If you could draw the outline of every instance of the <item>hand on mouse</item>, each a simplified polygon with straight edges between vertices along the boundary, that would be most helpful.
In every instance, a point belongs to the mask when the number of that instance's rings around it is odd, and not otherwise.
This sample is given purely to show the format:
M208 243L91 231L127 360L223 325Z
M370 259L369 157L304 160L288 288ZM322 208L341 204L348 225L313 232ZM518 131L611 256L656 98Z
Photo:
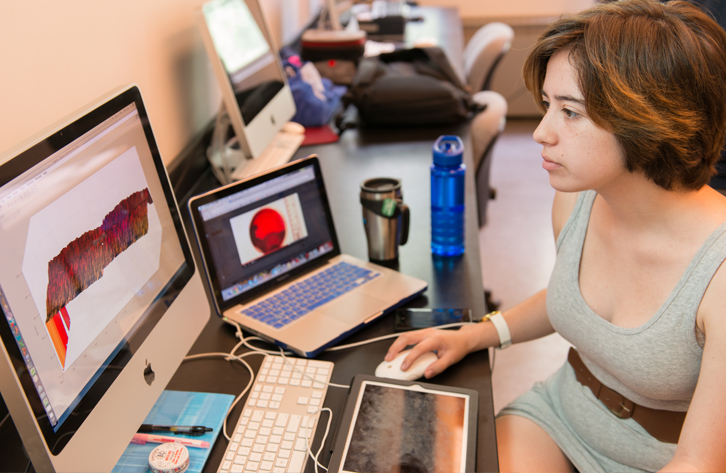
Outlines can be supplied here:
M471 351L469 336L466 332L434 329L421 330L405 333L399 336L389 349L385 357L385 361L392 361L401 350L410 345L415 345L401 365L401 370L406 371L417 358L426 352L437 351L438 359L427 368L424 374L425 378L430 378L443 372L446 368L459 361Z

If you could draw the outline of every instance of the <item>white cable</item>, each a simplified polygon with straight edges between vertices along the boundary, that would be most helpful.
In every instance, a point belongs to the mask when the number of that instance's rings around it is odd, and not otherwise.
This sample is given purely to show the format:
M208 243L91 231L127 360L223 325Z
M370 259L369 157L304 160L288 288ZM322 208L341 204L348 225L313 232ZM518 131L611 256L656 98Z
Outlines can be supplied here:
M280 355L285 363L304 377L316 383L321 383L328 386L349 389L350 386L318 381L299 369L286 356L294 353L284 351L281 347L276 347L278 351L267 350L253 346L249 342L253 340L268 342L260 337L252 336L245 338L241 326L236 321L223 317L223 321L235 327L236 331L235 336L241 340L227 353L220 352L190 355L186 356L183 361L214 357L221 357L228 361L238 361L246 367L250 374L250 380L244 389L235 399L226 413L223 424L223 433L226 439L231 442L231 438L227 433L227 423L230 413L251 387L255 379L255 375L251 367L242 358L253 355ZM319 466L327 471L326 467L319 463L318 459L328 434L333 414L329 408L320 408L312 414L316 414L322 411L329 411L329 417L324 436L317 454L313 455L310 446L309 433L312 427L306 426L306 442L307 452L315 462L315 469L316 473ZM392 338L398 337L401 333L396 333L388 335L377 337L371 339L345 345L341 345L327 349L326 351L337 351L356 347ZM436 329L443 329L471 325L473 322L464 322L437 326ZM242 345L246 346L251 352L238 355L234 354Z
M310 444L310 432L312 428L309 421L307 426L305 426L306 430L306 444L307 452L310 456L315 462L315 469L316 473L318 472L318 465L326 471L329 469L319 463L318 458L321 452L327 438L332 420L332 409L323 407L318 409L311 414L316 414L323 411L327 411L329 414L328 422L327 423L325 432L322 439L317 453L313 455Z
M0 429L4 423L10 418L10 414L9 413L2 419L4 420L0 421Z
M229 415L242 397L247 393L251 386L254 379L254 373L250 366L242 358L247 356L261 354L257 352L251 352L240 355L234 355L234 351L227 353L211 353L191 355L186 356L182 361L213 357L222 357L229 361L238 361L244 365L250 373L251 378L246 386L240 394L234 399L226 414L223 423L223 434L228 441L231 441L231 437L227 433L227 423Z
M402 334L400 333L391 334L370 339L345 345L340 345L333 347L327 349L326 351L337 351L356 347L392 338L396 338ZM439 329L443 329L457 327L474 324L474 322L461 322L459 323L455 323L437 326L433 328ZM417 329L413 331L425 330L423 329Z
M298 369L295 364L291 363L285 355L281 351L281 355L285 363L291 366L293 370L298 372L304 377L310 380L315 383L320 383L324 384L328 386L346 389L350 389L350 386L320 381L312 377L308 374Z
M224 321L236 327L236 336L242 340L234 348L230 354L231 356L242 343L252 351L249 353L237 356L231 359L236 359L241 362L247 367L251 374L251 379L244 391L236 398L229 410L225 418L224 429L224 434L228 441L232 439L227 435L226 430L227 417L237 403L249 389L254 379L251 368L240 358L253 354L276 355L279 353L285 363L291 366L292 370L296 371L306 378L315 383L322 383L306 373L300 370L287 358L286 353L281 347L277 347L279 352L274 352L255 347L247 342L254 340L266 342L266 341L257 336L244 337L241 327L236 321L224 318ZM327 468L320 464L318 459L327 438L332 420L333 413L331 409L327 408L320 408L311 414L316 414L322 411L328 411L329 417L325 432L317 454L313 455L310 446L309 434L310 430L309 423L306 427L306 446L308 455L315 461L315 471L318 472L318 466L327 471ZM349 389L349 386L331 383L321 382L329 386ZM199 357L202 355L193 355L190 357Z
M236 327L237 331L236 336L241 339L245 346L254 351L272 355L280 355L285 363L291 366L293 370L299 373L304 377L315 383L321 383L328 386L347 389L351 386L319 381L297 368L294 363L291 363L288 359L286 355L293 355L293 352L286 352L280 347L276 347L278 351L267 350L255 347L247 342L254 340L270 343L265 340L256 336L244 337L241 327L236 321L226 318L222 318L225 322Z

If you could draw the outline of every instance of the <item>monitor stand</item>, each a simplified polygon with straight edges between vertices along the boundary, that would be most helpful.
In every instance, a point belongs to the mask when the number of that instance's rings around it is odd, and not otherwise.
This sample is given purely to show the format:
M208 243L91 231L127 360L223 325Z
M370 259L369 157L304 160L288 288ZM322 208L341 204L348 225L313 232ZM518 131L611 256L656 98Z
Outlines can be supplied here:
M253 159L245 159L240 162L231 175L233 180L241 180L261 173L278 166L288 163L302 143L305 138L305 134L287 132L281 129L275 137L258 157Z
M241 149L236 136L227 139L229 129L231 125L229 117L223 106L216 121L211 141L206 154L215 175L220 182L225 185L238 180L244 179L289 162L305 138L304 133L292 133L284 130L280 130L266 148L257 158L249 159Z

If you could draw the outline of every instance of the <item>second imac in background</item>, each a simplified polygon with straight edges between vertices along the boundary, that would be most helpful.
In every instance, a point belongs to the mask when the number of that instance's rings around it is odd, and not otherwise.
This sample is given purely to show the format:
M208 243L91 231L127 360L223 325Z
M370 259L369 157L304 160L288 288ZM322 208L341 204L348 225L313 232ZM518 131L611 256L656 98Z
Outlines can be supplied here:
M218 116L212 141L207 153L217 178L224 184L254 175L289 161L304 139L304 130L282 127L295 115L295 103L279 58L278 50L270 33L258 0L212 0L202 5L198 18L203 40L222 94L223 106ZM230 125L235 135L228 140Z

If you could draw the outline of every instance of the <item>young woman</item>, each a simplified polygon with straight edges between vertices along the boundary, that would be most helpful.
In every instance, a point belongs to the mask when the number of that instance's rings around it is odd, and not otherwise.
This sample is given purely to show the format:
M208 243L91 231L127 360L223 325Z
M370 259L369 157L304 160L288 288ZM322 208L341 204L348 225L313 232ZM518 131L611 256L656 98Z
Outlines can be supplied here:
M721 267L726 255L726 198L706 185L726 137L726 34L712 19L687 2L675 1L663 5L654 0L625 0L601 5L554 23L542 34L524 67L524 80L545 114L533 137L542 147L543 165L556 192L552 217L558 256L548 288L495 318L495 323L485 322L456 331L429 330L402 335L389 347L388 361L407 345L417 344L404 363L404 368L423 353L436 350L439 359L427 369L426 378L436 375L471 352L505 343L509 332L514 344L558 332L576 347L560 371L510 404L497 415L496 427L501 471L711 471L726 471L726 368L726 269Z

